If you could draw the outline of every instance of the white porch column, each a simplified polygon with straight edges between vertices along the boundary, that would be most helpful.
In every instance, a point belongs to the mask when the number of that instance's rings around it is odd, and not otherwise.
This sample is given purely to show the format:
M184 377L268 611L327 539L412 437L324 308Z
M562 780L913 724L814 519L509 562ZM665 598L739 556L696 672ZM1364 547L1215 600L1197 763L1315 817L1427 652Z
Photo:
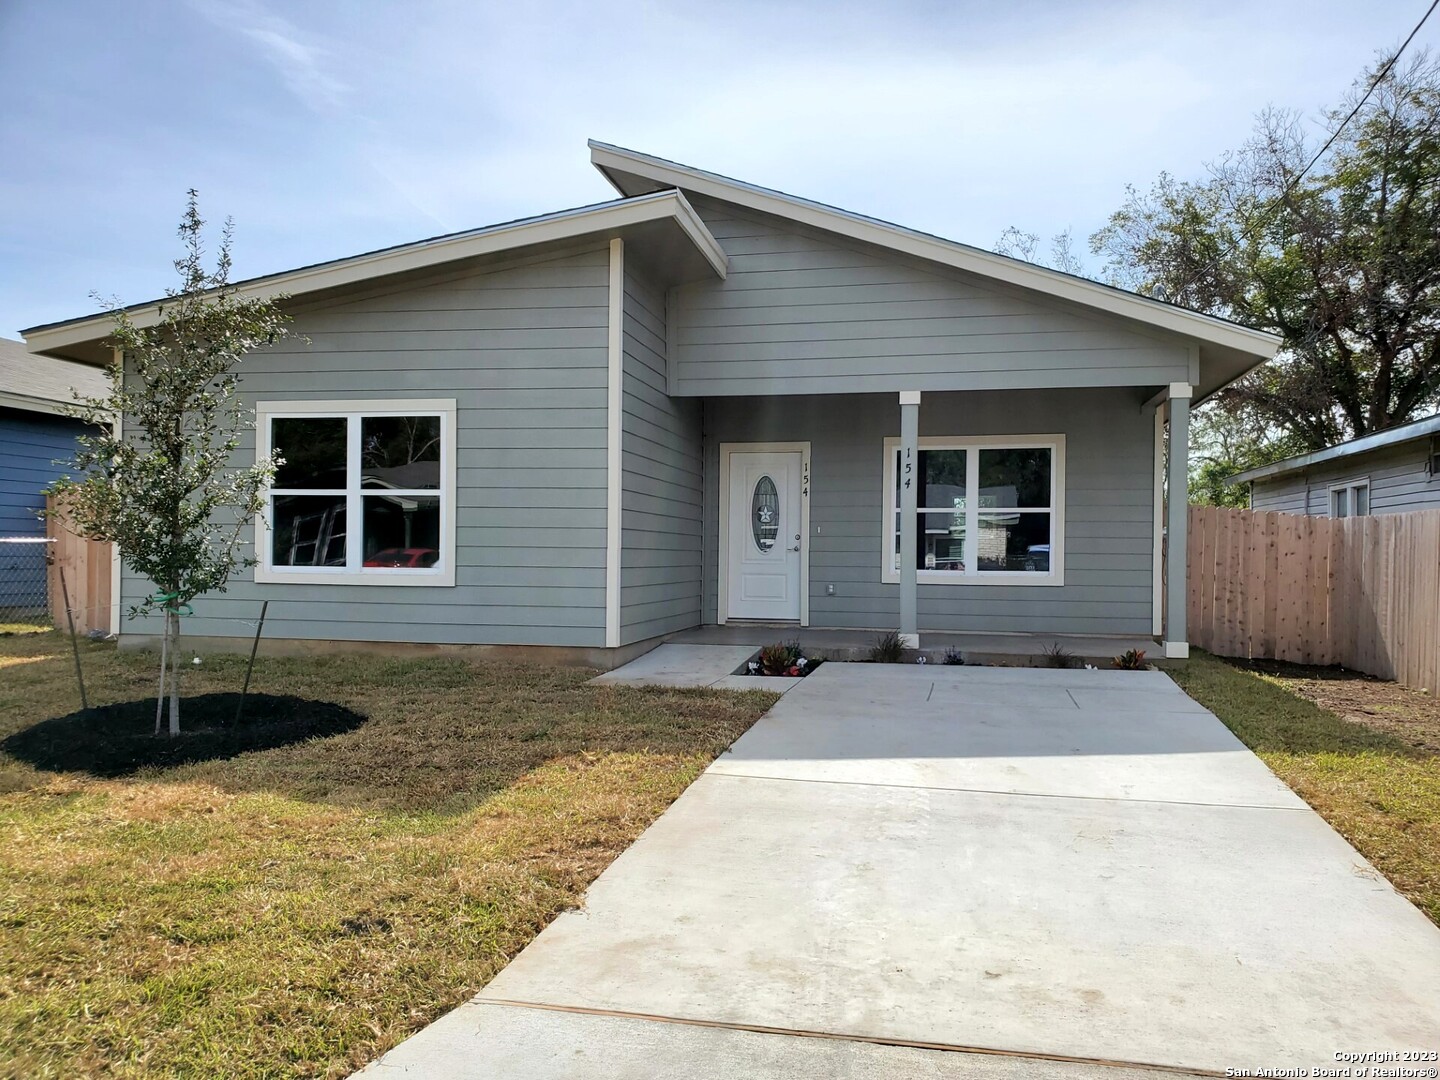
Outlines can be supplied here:
M1192 387L1187 383L1171 383L1168 394L1170 418L1168 470L1166 583L1166 603L1163 651L1166 658L1188 658L1187 604L1188 438L1189 416Z
M899 632L907 648L919 648L917 613L917 499L919 483L918 463L918 415L921 397L921 391L900 391L899 398L901 417L900 473L900 526L899 579L900 585Z

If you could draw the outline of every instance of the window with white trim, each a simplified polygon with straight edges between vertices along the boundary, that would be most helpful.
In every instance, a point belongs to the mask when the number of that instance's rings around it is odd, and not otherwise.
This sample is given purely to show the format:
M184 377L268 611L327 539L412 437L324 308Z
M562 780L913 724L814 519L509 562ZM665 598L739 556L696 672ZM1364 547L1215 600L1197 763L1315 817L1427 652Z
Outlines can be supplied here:
M257 529L257 582L449 585L454 583L455 408L453 400L306 402L261 402L257 407L257 457L274 456L279 462Z
M1369 516L1369 483L1367 479L1330 487L1330 517L1335 518Z
M898 439L885 439L885 556L882 565L882 581L899 581L901 496L905 482L916 487L917 519L915 561L919 581L965 584L1014 584L1057 585L1063 583L1063 511L1064 435L1047 436L923 438L918 441L917 460L906 467Z

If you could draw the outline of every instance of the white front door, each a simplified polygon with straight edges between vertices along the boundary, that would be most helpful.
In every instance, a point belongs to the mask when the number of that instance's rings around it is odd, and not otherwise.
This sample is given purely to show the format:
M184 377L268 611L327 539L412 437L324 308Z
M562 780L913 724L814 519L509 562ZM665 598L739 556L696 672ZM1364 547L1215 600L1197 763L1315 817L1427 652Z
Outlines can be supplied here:
M801 507L802 456L801 452L731 452L729 458L729 500L727 586L727 618L798 622L801 612L801 548L803 541Z

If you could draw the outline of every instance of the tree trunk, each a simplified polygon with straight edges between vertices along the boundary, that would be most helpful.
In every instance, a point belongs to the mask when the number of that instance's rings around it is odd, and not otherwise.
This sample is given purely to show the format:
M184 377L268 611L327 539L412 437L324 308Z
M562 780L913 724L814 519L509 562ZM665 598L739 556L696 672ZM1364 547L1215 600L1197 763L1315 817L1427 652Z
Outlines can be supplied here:
M169 618L167 612L162 639L162 648L160 662L160 668L154 731L155 736L160 735L165 700L169 637Z
M172 737L180 734L180 706L179 689L180 657L180 615L178 611L173 611L168 615L172 625L170 655L172 666L170 682L170 700L169 733Z

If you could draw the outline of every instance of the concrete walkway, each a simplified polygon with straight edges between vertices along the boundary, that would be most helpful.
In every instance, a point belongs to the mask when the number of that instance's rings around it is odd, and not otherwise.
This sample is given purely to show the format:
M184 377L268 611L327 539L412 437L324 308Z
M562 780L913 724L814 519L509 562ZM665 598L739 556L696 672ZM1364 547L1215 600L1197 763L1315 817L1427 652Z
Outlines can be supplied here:
M1440 1038L1440 933L1216 721L1160 673L828 664L794 688L593 884L583 910L562 915L476 998L371 1065L366 1077L1051 1077L1081 1080L1333 1065L1335 1052L1435 1048Z

